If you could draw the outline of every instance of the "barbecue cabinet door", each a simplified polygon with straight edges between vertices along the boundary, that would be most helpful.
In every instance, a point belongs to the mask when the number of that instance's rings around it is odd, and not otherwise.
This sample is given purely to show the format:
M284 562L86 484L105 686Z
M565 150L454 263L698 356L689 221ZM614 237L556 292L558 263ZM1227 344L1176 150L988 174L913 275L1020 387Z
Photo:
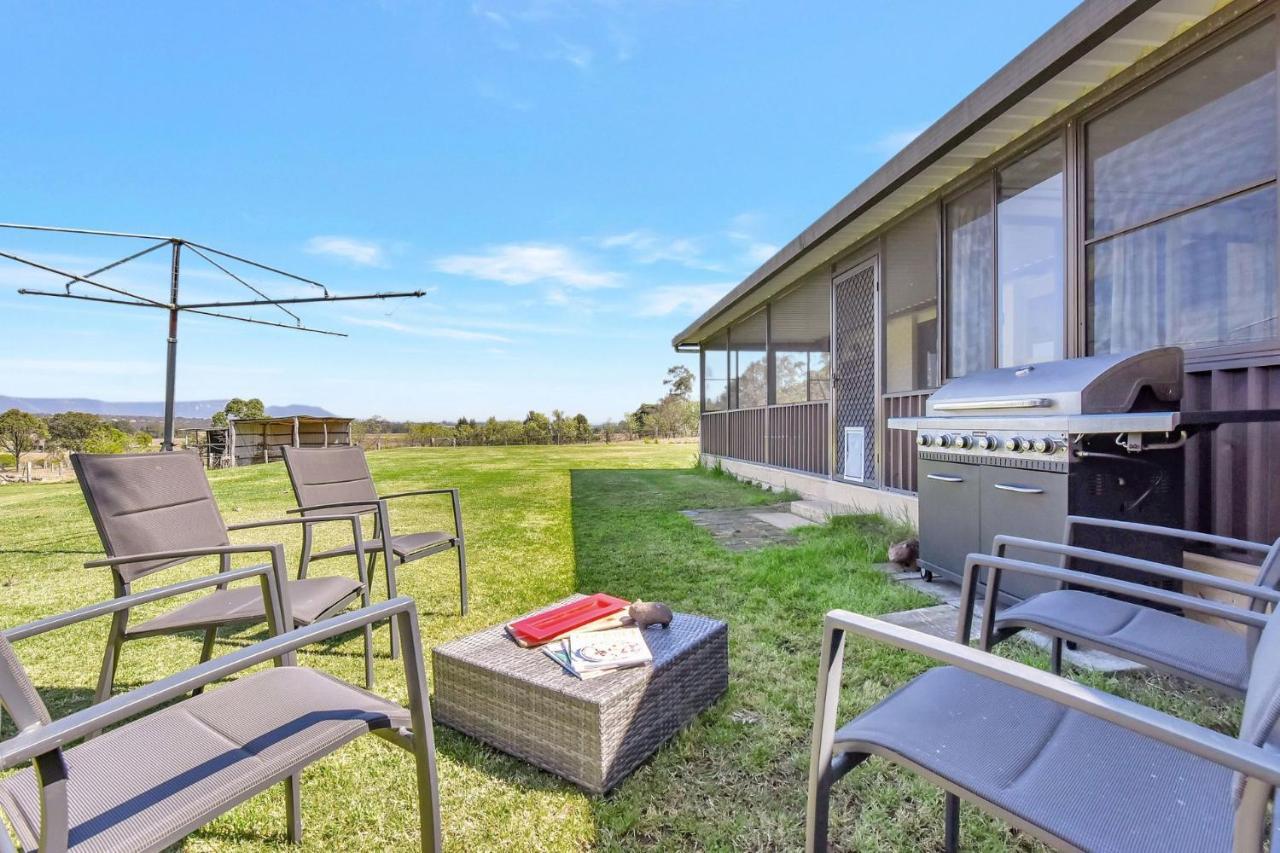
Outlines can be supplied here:
M1067 511L1068 481L1066 473L1026 470L996 466L983 466L981 477L981 550L986 553L993 553L992 543L995 535L1004 534L1057 543L1062 543ZM1053 581L1005 572L1001 577L1000 589L1002 596L1021 600L1055 587ZM1025 549L1010 549L1005 556L1012 559L1059 565L1056 556Z
M981 550L979 497L980 493L980 472L979 466L933 460L920 460L918 483L918 505L921 559L927 569L944 574L957 582L961 579L967 554Z

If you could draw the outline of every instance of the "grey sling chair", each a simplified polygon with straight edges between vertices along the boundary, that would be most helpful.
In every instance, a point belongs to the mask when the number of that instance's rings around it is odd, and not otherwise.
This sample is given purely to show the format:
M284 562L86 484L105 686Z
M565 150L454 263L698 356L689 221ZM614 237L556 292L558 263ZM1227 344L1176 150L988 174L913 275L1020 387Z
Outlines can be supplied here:
M1065 545L1000 535L993 539L994 556L969 555L962 584L958 641L967 643L972 623L978 572L987 569L987 587L979 642L984 650L1026 628L1051 637L1050 667L1054 673L1061 671L1063 641L1100 649L1233 696L1244 695L1249 683L1250 661L1262 626L1258 616L1280 601L1280 540L1271 545L1198 532L1117 520L1071 517L1067 521ZM1083 528L1102 528L1127 536L1162 536L1244 552L1261 559L1254 582L1244 583L1193 570L1075 546L1076 532ZM1061 561L1083 559L1162 579L1191 583L1244 597L1248 610L1191 595L1072 569L1005 558L1008 547L1039 552ZM996 606L1002 575L1008 571L1057 581L1056 587L1000 611ZM1203 614L1243 626L1241 633L1179 614Z
M335 513L354 513L373 516L373 538L363 542L363 549L369 553L368 576L372 579L377 555L382 554L389 598L397 595L396 566L452 549L457 551L461 614L465 616L468 609L467 565L458 488L432 488L387 495L378 495L362 448L355 446L324 448L299 448L284 446L283 455L298 505L291 513L300 513L304 522L299 577L305 577L311 561L351 555L356 549L350 545L317 553L312 550L312 525L324 521ZM400 534L392 533L389 502L403 498L446 494L451 498L454 526L453 534L440 531ZM397 636L393 628L391 635L391 655L397 657Z
M826 616L818 679L807 811L807 850L826 851L832 784L873 754L922 775L945 791L945 841L947 851L958 850L960 798L1058 849L1124 853L1187 851L1262 851L1268 804L1280 779L1276 725L1280 710L1280 617L1271 617L1259 641L1238 737L1233 737L991 653L838 609ZM949 665L927 670L842 727L836 727L844 647L848 631Z
M111 567L116 596L129 596L134 581L193 560L217 555L222 572L230 569L233 554L266 553L283 583L286 578L283 545L232 545L227 532L298 524L296 517L225 525L198 456L190 452L128 454L74 454L70 458L108 559L86 562L86 567ZM124 642L140 638L194 631L205 632L200 661L211 658L218 628L248 626L266 619L261 600L249 590L219 586L193 601L138 624L130 624L128 607L114 612L96 694L96 702L110 697ZM358 580L335 576L286 582L294 625L307 625L345 610L356 598L369 605L369 589L362 552L355 557ZM372 625L364 625L365 686L373 687ZM356 550L360 550L359 517L335 516L327 520L348 524Z
M398 598L286 633L287 597L273 567L262 565L217 574L174 585L188 592L258 576L272 637L53 721L10 643L160 599L166 590L136 593L0 632L0 702L16 723L18 733L0 743L0 770L22 769L0 780L0 806L24 851L158 851L278 782L285 782L287 837L294 844L302 840L300 772L362 734L373 733L414 753L422 850L439 851L441 838L432 724L416 611L410 598ZM394 619L406 641L404 663L409 701L408 708L296 663L296 650L386 619ZM173 700L269 660L277 663L175 704ZM0 827L0 850L14 850L8 833ZM72 747L75 742L120 723L124 724Z

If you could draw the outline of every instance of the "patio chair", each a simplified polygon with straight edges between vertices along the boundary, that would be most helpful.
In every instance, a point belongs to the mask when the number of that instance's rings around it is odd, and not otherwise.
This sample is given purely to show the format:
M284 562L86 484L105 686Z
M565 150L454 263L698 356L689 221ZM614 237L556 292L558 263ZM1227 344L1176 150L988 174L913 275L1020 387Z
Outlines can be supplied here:
M73 454L71 460L107 557L85 563L88 568L110 567L117 597L128 597L135 581L201 557L218 556L222 572L228 571L235 554L267 554L281 582L282 594L293 625L307 625L345 610L358 598L366 607L370 601L358 516L333 516L324 520L345 522L351 530L358 578L328 577L288 581L282 544L232 545L227 532L299 524L300 519L288 518L225 525L198 456L190 452L128 454ZM264 621L266 613L253 590L229 589L224 584L194 600L138 624L131 624L129 607L114 612L95 698L101 702L110 696L124 643L135 639L194 631L205 632L200 662L210 659L219 627L244 627ZM372 626L365 625L365 686L373 687Z
M1057 849L1135 853L1176 850L1215 851L1262 851L1268 801L1280 780L1276 727L1280 704L1280 618L1273 617L1260 638L1238 738L1226 735L991 653L839 609L826 616L818 679L807 809L807 850L826 851L832 784L874 754L919 774L945 790L945 849L955 851L959 842L959 799L963 799ZM948 664L924 672L842 727L836 728L843 654L847 631Z
M277 782L285 782L287 838L296 844L302 837L300 775L303 769L363 734L374 733L414 753L422 850L439 851L441 840L432 722L415 607L410 599L398 598L286 633L275 570L265 564L184 582L187 589L206 588L258 575L264 586L260 597L275 636L53 721L10 643L157 600L157 591L133 594L0 632L0 702L16 723L19 732L0 743L0 770L24 768L0 781L0 805L24 851L149 851L163 849ZM385 619L395 619L406 642L404 662L410 707L406 708L315 670L295 665L295 650ZM216 689L170 704L186 694L271 659L277 666L243 675ZM12 850L8 833L0 829L0 849ZM122 722L120 726L72 747L74 742Z
M351 544L314 554L312 550L311 526L338 512L373 516L373 538L363 542L363 548L369 555L368 576L373 577L377 555L382 554L389 598L397 595L396 567L452 549L457 551L461 614L465 616L468 610L467 565L458 488L432 488L387 495L378 495L362 448L356 446L327 448L300 448L284 446L283 455L298 505L291 513L300 513L304 521L299 576L305 578L310 562L337 557L349 556L355 551ZM454 533L438 531L395 534L391 524L389 502L403 498L446 494L451 497ZM397 638L393 629L391 639L392 658L397 656Z
M1141 523L1070 516L1067 522L1065 545L1000 535L993 539L994 556L971 555L966 562L961 594L961 614L958 640L967 643L971 626L978 571L987 569L986 595L979 643L984 650L1026 628L1051 637L1050 667L1054 673L1061 672L1063 641L1102 650L1234 696L1243 695L1247 687L1252 654L1268 607L1280 601L1280 540L1270 546L1244 540ZM1073 545L1081 528L1097 528L1123 536L1160 536L1233 549L1262 557L1254 583L1243 583L1197 571ZM1248 610L1183 593L1067 568L1004 558L1007 548L1037 551L1061 560L1076 559L1105 564L1163 580L1187 582L1245 597ZM1055 580L1057 588L1036 595L1003 610L996 609L1001 579L1007 571ZM1194 612L1244 626L1242 633L1187 617Z

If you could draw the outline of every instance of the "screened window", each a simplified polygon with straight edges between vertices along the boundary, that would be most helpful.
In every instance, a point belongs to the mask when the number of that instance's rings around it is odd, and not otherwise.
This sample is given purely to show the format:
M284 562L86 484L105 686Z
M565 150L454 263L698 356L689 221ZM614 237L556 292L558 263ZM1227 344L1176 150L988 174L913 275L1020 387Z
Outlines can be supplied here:
M946 205L948 344L949 376L957 377L993 366L993 263L994 235L991 186L985 183L956 198Z
M936 209L929 208L908 219L888 232L884 246L885 392L894 392L936 388L939 384L937 285L937 230Z
M729 336L731 391L730 408L749 408L765 406L767 402L768 374L766 355L766 330L767 320L765 311L761 310L742 321L730 327Z
M1064 254L1063 143L1060 138L998 172L997 231L997 295L999 307L999 366L1007 366L1055 360L1063 357L1064 294Z
M1169 343L1190 347L1273 338L1280 334L1276 319L1276 40L1274 23L1265 24L1173 75L1091 123L1087 129L1088 229L1087 251L1089 352L1106 353Z
M721 411L728 408L729 381L728 372L727 333L722 333L703 343L703 411Z
M775 404L786 404L828 399L830 395L830 311L831 292L829 277L824 273L819 278L801 285L773 303L770 312L770 343L775 381Z

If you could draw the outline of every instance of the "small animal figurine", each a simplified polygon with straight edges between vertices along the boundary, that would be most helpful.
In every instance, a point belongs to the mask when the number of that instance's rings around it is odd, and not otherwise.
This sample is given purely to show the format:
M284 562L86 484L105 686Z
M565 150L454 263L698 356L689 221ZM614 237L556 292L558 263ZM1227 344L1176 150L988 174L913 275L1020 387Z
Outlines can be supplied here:
M912 569L916 567L920 551L918 539L912 538L893 544L888 550L888 560L907 569Z
M653 625L661 625L664 629L669 627L673 617L671 609L665 604L654 602L646 602L638 600L629 606L627 613L631 622L641 629L645 629Z

